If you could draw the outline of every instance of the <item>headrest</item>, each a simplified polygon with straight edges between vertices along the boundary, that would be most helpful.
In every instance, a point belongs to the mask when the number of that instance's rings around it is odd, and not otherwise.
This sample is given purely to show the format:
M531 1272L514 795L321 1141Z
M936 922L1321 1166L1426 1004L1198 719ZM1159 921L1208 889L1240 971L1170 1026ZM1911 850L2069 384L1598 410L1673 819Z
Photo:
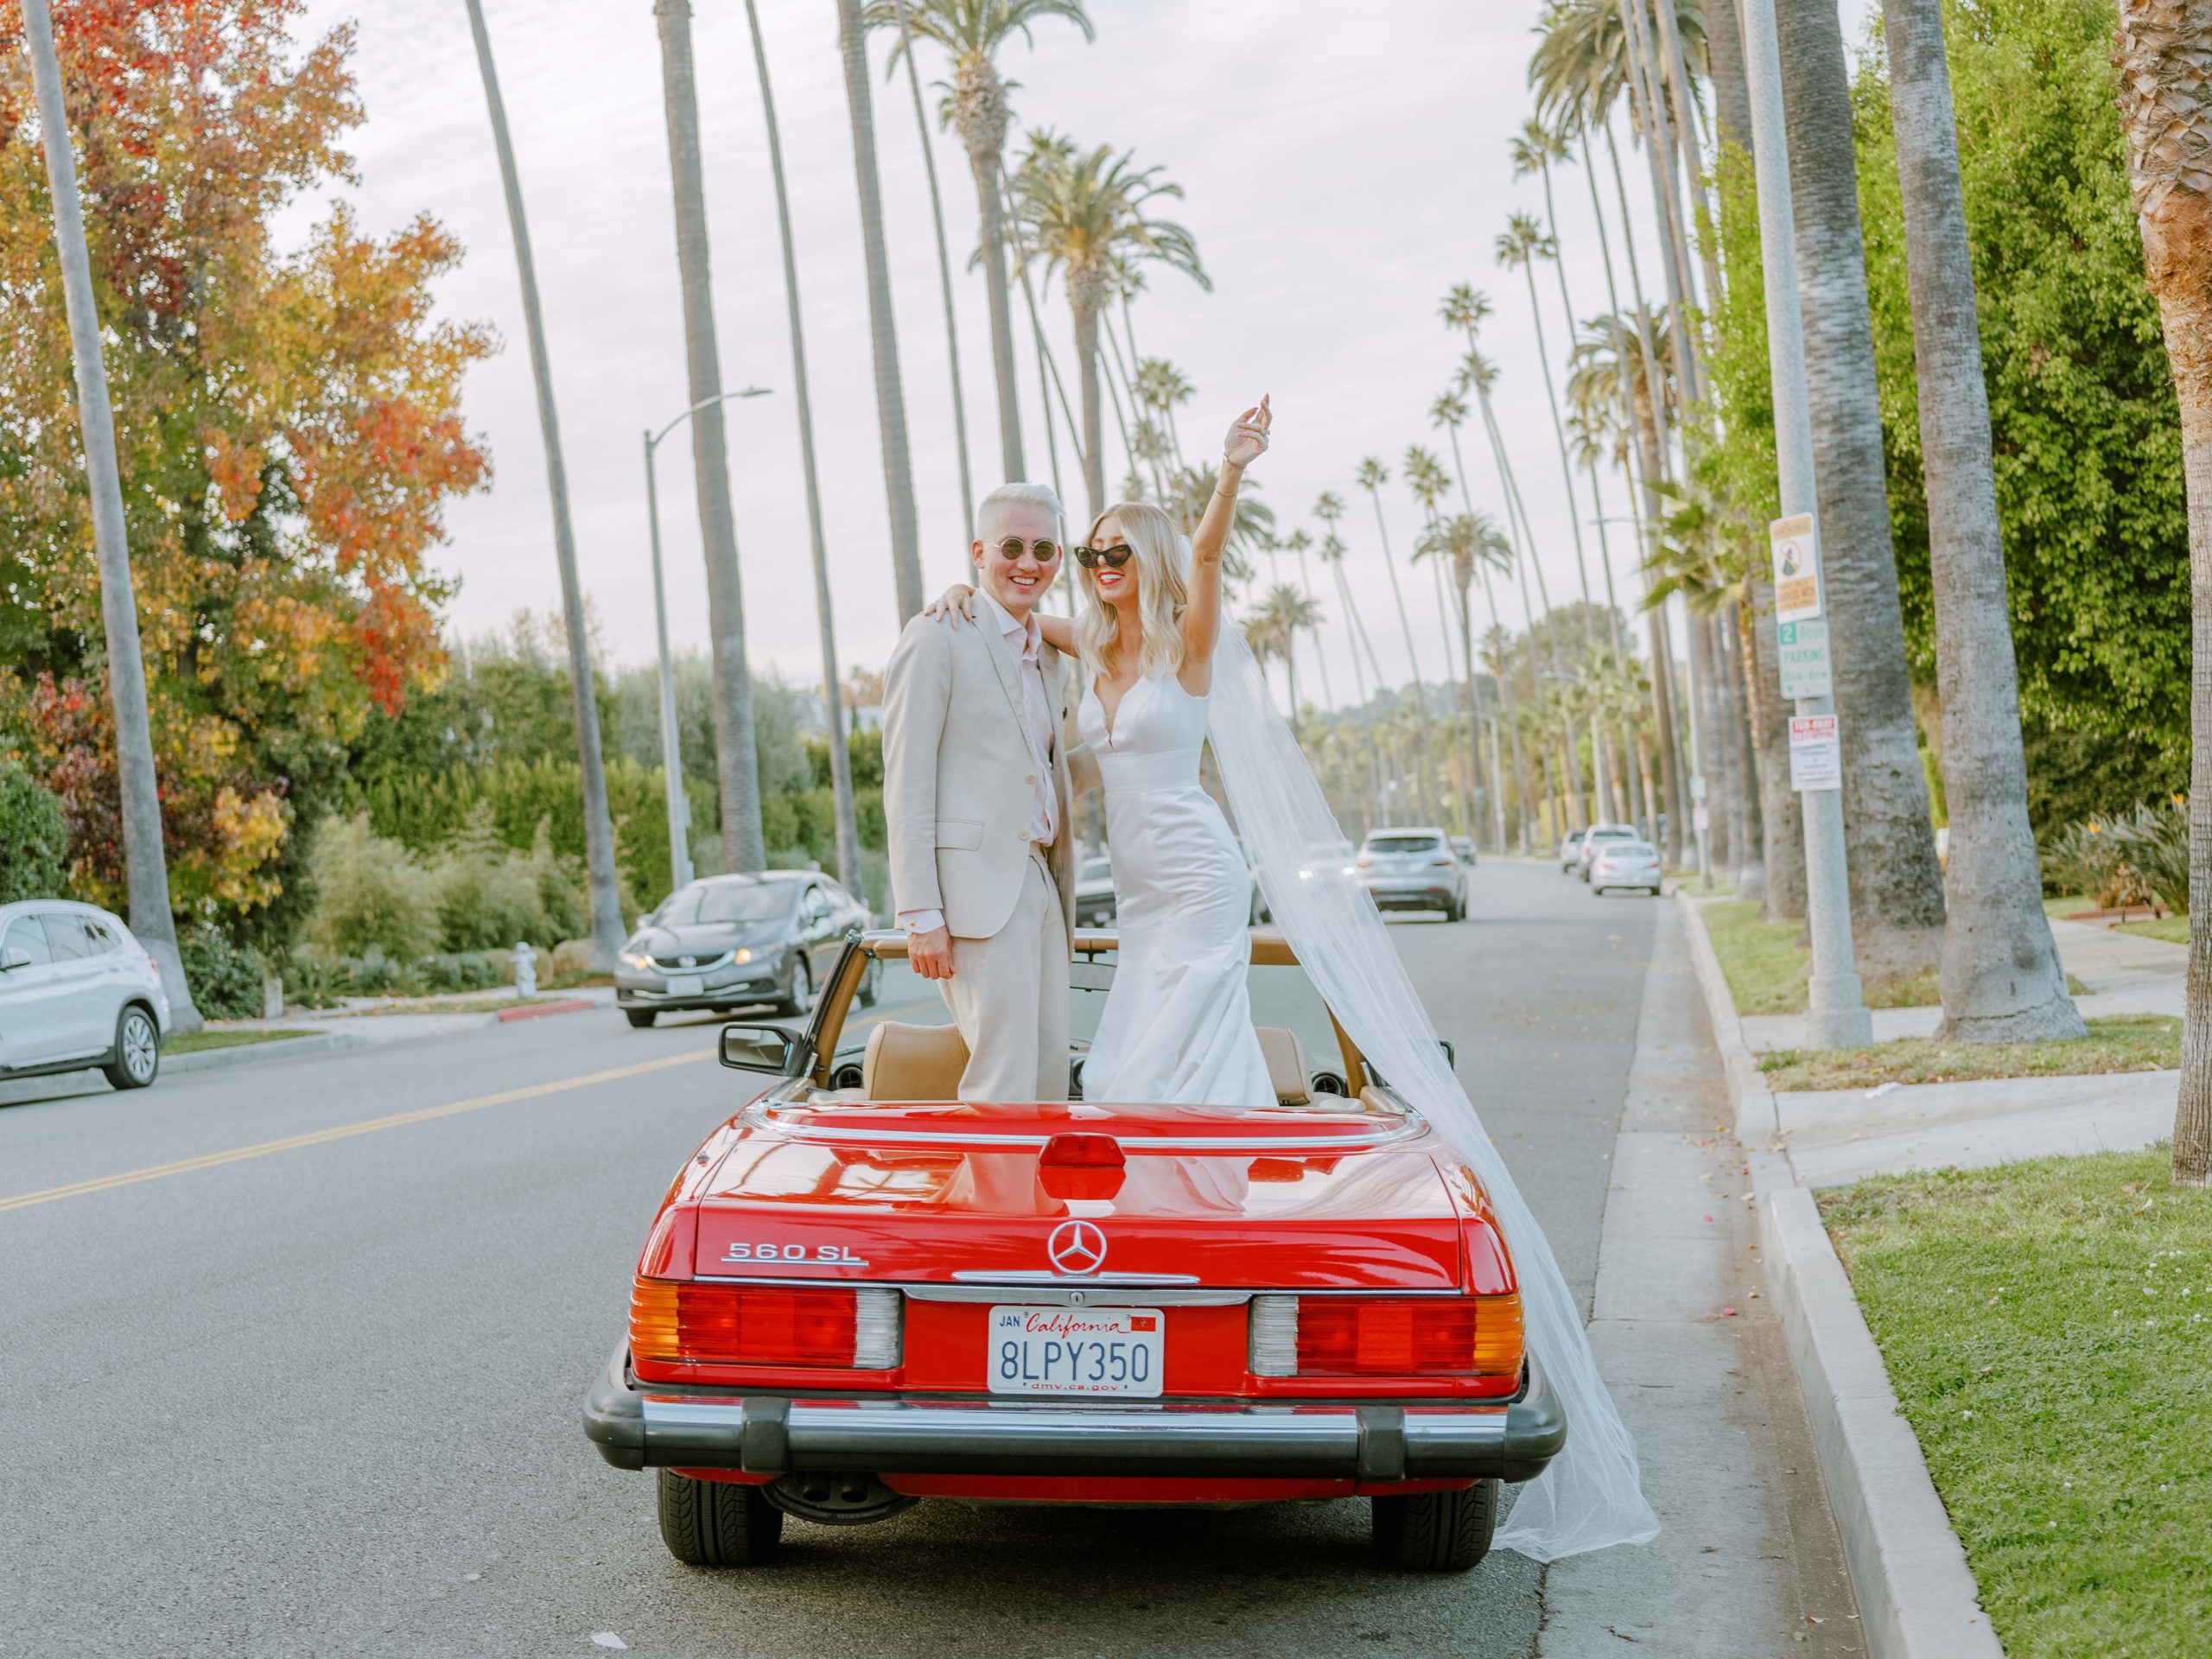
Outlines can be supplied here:
M918 1026L884 1021L871 1029L864 1052L862 1091L869 1101L932 1102L956 1100L969 1054L957 1026Z
M1311 1104L1310 1081L1302 1051L1295 1033L1287 1027L1255 1027L1268 1068L1271 1085L1280 1102L1287 1105Z

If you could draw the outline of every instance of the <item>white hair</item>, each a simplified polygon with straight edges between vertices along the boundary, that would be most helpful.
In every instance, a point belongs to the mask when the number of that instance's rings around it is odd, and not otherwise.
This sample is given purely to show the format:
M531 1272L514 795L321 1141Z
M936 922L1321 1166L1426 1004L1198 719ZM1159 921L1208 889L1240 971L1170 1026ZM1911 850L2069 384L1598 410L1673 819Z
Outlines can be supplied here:
M976 539L988 544L996 528L995 522L1001 508L1012 505L1025 505L1042 508L1054 516L1056 540L1058 535L1057 525L1065 512L1057 493L1048 486L1026 482L1009 482L993 489L982 500L976 508Z

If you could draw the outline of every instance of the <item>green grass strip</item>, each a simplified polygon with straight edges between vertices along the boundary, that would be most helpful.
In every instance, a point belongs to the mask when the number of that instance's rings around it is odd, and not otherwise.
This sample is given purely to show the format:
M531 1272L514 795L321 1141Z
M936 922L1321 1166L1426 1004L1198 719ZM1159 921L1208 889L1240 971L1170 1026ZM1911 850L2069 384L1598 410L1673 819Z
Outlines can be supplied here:
M2041 1076L2085 1075L2175 1069L2180 1065L2181 1020L2158 1014L2101 1015L2088 1020L2089 1034L2086 1039L2012 1044L1953 1044L1929 1039L1897 1039L1862 1048L1829 1051L1783 1049L1761 1056L1760 1068L1775 1090L1845 1090L1871 1088L1884 1083L1921 1084Z

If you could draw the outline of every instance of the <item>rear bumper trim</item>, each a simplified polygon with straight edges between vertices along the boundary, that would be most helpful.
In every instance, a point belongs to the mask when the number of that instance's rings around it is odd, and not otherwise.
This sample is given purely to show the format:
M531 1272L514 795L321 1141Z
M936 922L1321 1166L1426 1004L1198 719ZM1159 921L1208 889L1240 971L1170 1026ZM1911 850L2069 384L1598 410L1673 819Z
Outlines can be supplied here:
M629 1376L626 1350L618 1349L586 1401L584 1430L608 1463L628 1470L661 1466L725 1468L760 1474L806 1471L1015 1475L1346 1478L1382 1483L1433 1478L1534 1479L1566 1442L1566 1413L1532 1357L1522 1397L1508 1402L1379 1404L1281 1402L1183 1406L788 1396L641 1383Z

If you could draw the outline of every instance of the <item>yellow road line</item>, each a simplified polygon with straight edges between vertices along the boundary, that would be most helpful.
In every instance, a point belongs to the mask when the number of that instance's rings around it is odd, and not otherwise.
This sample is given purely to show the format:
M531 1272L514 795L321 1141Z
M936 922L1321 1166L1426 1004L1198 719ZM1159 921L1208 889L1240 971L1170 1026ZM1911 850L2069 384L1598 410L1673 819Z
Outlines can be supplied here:
M715 1057L717 1050L710 1048L374 1119L1 1198L0 1211L18 1209L315 1145L647 1074L671 1067Z

